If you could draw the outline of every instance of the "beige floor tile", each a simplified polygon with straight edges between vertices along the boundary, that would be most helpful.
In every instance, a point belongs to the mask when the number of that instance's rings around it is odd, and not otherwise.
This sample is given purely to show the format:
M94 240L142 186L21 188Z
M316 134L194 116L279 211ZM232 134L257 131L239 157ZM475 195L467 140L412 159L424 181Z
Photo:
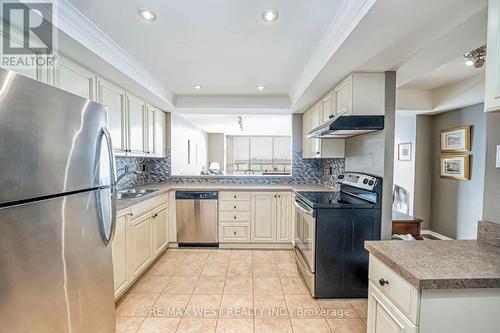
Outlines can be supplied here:
M367 323L367 317L362 317L364 316L360 317L360 318L363 322L365 325L366 327Z
M256 277L278 277L278 272L275 264L271 263L254 263L253 266L253 276Z
M253 251L252 255L253 259L253 263L275 263L275 259L273 255L271 250L255 250L257 251Z
M156 276L146 276L141 278L131 290L130 293L149 293L158 294L162 292L162 291L167 285L171 278L172 277Z
M295 263L277 263L276 265L278 272L279 276L283 278L284 277L300 277L299 272Z
M159 296L159 294L129 294L121 301L116 310L116 315L119 316L143 317L147 316L151 308L154 304Z
M160 261L158 261L158 262L154 264L152 268L148 271L147 275L152 276L173 276L180 266L181 264L180 262Z
M216 333L254 333L254 324L253 319L243 319L237 318L239 319L219 319L217 323Z
M203 268L204 264L203 262L183 262L177 269L173 276L195 277L197 277L200 275Z
M273 251L273 255L275 258L282 257L294 257L294 253L293 250L289 249L291 250L275 250Z
M291 256L274 256L274 260L276 264L295 264L295 256L293 255Z
M225 263L211 262L207 262L204 266L202 272L201 271L201 276L214 277L225 277L227 273L228 266L229 265Z
M366 333L366 326L361 319L326 319L333 333Z
M284 296L276 294L274 295L260 295L256 294L254 297L254 317L277 317L275 318L283 317L288 317L288 311L286 305Z
M253 295L230 295L226 294L222 296L221 306L221 310L219 316L221 318L253 318Z
M179 277L173 276L162 293L171 294L191 294L196 286L197 281L197 277Z
M191 296L190 294L162 294L158 299L150 311L149 316L154 317L182 317L186 308L188 302Z
M217 318L221 301L222 295L192 295L188 303L186 310L185 317L210 318Z
M253 290L253 285L251 277L247 277L229 276L226 280L224 288L224 294L252 294Z
M207 262L222 263L229 263L231 254L231 250L212 250L209 254L208 259L207 257Z
M253 271L251 261L250 263L240 262L235 262L231 261L228 268L227 276L238 276L251 277Z
M116 317L116 329L115 333L136 333L137 330L143 321L144 321L144 317Z
M254 323L255 321L255 332L277 333L292 333L291 323L289 319L279 318L255 318Z
M367 315L368 301L366 300L350 300L351 306L352 306L358 315L358 316L362 317L366 317Z
M140 327L137 333L175 333L181 319L179 318L146 318Z
M294 333L331 333L328 323L325 319L295 319L291 318L291 323Z
M173 263L181 263L185 258L187 254L187 253L176 251L169 249L159 258L158 262Z
M284 294L309 294L309 291L300 277L283 277L282 279L281 277L281 282Z
M200 249L200 252L198 252L188 253L184 259L182 263L184 264L201 263L205 263L207 260L209 254L210 253L205 251L203 252L202 253Z
M293 318L307 319L316 318L322 318L321 309L318 304L316 300L309 295L285 295L285 299L290 317Z
M193 293L196 294L222 294L224 289L225 277L200 277L197 283Z
M177 333L211 333L215 332L217 321L216 319L205 319L187 318L183 318L181 321L177 330Z
M283 292L281 286L280 279L276 277L264 278L266 277L258 277L253 279L254 294L282 294Z
M359 318L351 303L349 300L319 300L318 302L321 308L327 310L325 318L335 319L354 318Z

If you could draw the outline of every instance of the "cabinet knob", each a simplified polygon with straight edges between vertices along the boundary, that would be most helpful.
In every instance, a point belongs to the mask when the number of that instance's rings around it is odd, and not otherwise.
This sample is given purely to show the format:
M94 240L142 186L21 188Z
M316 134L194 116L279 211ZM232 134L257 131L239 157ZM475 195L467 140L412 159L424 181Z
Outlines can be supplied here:
M316 152L317 155L320 155L320 152Z
M238 196L234 195L234 199L238 198L236 197Z
M236 209L236 205L234 205L234 209Z
M234 216L234 220L235 219L238 217Z
M128 216L133 216L135 214L131 213L128 213Z
M234 232L234 236L235 235L238 233Z
M379 279L379 283L382 287L383 286L390 283L388 282L390 281L383 279L385 278L381 278Z
M329 120L330 119L334 118L334 116L330 114L329 116Z

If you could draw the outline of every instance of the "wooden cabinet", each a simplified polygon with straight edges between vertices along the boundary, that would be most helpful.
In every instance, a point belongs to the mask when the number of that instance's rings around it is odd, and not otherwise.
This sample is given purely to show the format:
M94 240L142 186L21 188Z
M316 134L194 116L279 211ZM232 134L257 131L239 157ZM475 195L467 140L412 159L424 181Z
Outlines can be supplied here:
M155 148L154 144L155 138L155 118L157 113L158 113L154 107L150 105L147 105L146 110L146 119L145 140L146 140L145 144L146 150L145 152L146 156L155 156Z
M336 113L336 98L335 93L331 92L321 99L321 104L322 122L324 123L329 121L335 117Z
M156 212L152 215L152 219L151 221L152 225L153 237L153 248L152 252L155 257L163 252L167 246L168 242L168 214L167 207L162 207Z
M135 219L129 222L129 228L128 232L129 244L128 248L129 252L128 256L130 269L129 276L130 280L136 279L146 268L153 258L152 252L153 244L151 222L151 218L150 215Z
M167 117L166 113L160 110L156 109L154 116L154 142L153 147L155 157L167 157Z
M500 0L488 0L488 14L487 37L487 48L485 70L485 110L487 112L500 110L500 28Z
M116 227L114 237L112 243L112 257L113 265L114 285L114 289L115 297L120 294L129 286L130 282L129 277L127 273L127 235L126 231L127 227L127 216L126 214L118 216L116 222Z
M276 242L276 206L275 193L269 192L257 192L252 194L252 206L251 239L252 242Z
M108 129L111 134L114 152L119 154L123 154L127 151L126 130L127 124L125 104L126 95L125 91L112 83L102 79L98 79L98 102L106 106L108 113Z
M127 94L127 107L128 125L127 132L128 152L134 155L144 155L146 152L146 134L147 130L146 119L146 106L144 102L138 98L131 95Z
M276 219L277 237L276 241L279 243L292 243L292 197L291 193L287 192L277 192L276 205Z
M348 115L352 109L352 78L353 77L349 76L342 81L339 85L334 88L333 93L335 97L335 105L334 109L336 114L341 114Z
M56 75L56 86L59 88L74 94L93 101L97 100L96 91L97 76L89 70L68 59L63 57L59 57Z

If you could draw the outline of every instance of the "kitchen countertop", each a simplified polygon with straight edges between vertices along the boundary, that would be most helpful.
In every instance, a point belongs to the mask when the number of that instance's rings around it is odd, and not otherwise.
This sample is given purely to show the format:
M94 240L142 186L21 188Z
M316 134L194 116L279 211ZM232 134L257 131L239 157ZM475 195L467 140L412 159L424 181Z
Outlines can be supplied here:
M500 288L500 248L478 240L435 240L413 241L396 241L365 241L365 248L373 255L390 267L418 289L455 289L478 288Z
M332 191L332 189L322 185L304 185L282 184L275 184L271 185L263 184L238 184L216 183L206 183L202 184L190 183L149 183L151 184L138 185L131 188L138 189L159 189L157 191L139 198L118 200L117 205L117 210L121 211L141 202L173 190L180 190L203 191L207 190L226 191L236 190L239 191L290 191L294 192L303 191Z

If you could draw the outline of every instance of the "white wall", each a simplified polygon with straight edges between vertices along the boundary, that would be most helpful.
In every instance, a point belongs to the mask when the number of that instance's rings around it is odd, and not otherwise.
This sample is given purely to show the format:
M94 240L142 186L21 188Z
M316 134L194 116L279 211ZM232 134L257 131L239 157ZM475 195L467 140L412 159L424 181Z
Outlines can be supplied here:
M185 118L173 112L171 115L172 122L171 139L172 173L174 175L199 175L203 167L208 168L207 158L208 154L208 137L207 133L189 122ZM188 163L188 139L190 142L191 151L190 158L190 163Z
M401 112L397 112L395 120L395 140L394 163L394 184L404 188L408 193L408 211L401 211L404 213L413 214L414 210L414 195L415 173L415 159L416 137L416 115L406 115ZM398 161L398 145L402 143L411 143L411 161Z

